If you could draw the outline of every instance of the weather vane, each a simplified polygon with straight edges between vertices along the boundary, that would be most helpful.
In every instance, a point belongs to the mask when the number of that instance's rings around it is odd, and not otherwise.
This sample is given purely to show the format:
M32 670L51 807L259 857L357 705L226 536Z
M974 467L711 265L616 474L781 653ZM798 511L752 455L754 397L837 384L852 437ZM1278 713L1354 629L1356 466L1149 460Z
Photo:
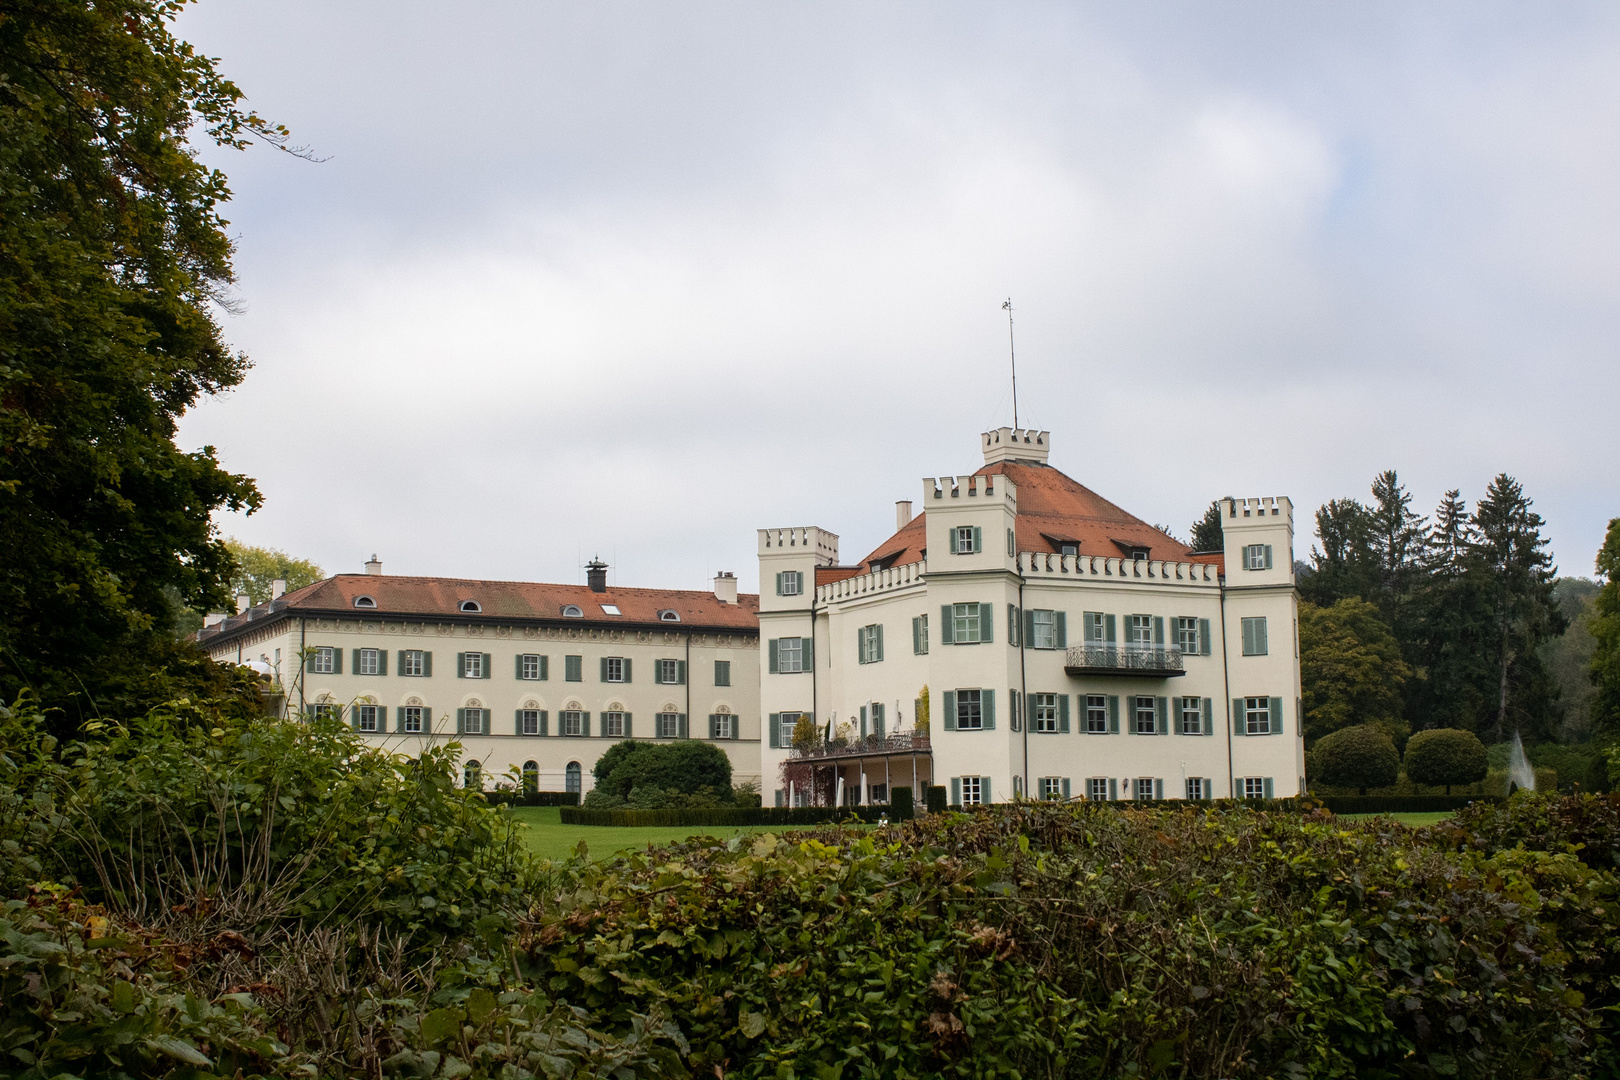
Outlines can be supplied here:
M1016 386L1016 364L1013 329L1013 306L1010 296L1001 307L1008 312L1009 328L1009 353L1011 365L1012 383L1012 393L1014 429L1018 429Z

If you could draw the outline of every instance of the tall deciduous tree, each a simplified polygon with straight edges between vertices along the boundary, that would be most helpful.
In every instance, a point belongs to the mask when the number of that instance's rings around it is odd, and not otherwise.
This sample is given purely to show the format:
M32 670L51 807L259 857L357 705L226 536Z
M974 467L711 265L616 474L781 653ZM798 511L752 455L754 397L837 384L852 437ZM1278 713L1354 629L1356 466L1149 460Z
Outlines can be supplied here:
M286 134L240 108L241 92L169 29L182 4L173 0L8 0L0 14L0 550L0 694L8 698L27 684L73 719L173 690L151 674L197 662L174 654L172 597L196 609L224 604L232 560L209 520L214 509L256 509L261 499L251 480L223 470L210 447L184 453L173 442L178 417L201 397L239 383L247 360L225 345L215 315L232 285L231 243L219 208L230 197L224 175L200 163L187 136L195 123L218 145L240 148L256 136L280 143Z
M285 580L287 592L295 591L321 580L326 576L321 567L308 560L296 558L278 550L250 546L233 539L224 541L235 563L236 569L231 582L232 595L248 595L252 604L262 604L271 598L272 584L277 579Z
M1608 737L1620 735L1620 517L1609 522L1605 541L1596 559L1596 570L1603 584L1593 603L1593 615L1588 627L1595 642L1590 668L1595 693L1592 704L1593 726Z
M1372 603L1351 597L1324 608L1303 601L1298 614L1304 731L1308 747L1331 732L1362 724L1376 725L1394 739L1404 739L1406 725L1402 718L1402 687L1410 675L1398 644Z

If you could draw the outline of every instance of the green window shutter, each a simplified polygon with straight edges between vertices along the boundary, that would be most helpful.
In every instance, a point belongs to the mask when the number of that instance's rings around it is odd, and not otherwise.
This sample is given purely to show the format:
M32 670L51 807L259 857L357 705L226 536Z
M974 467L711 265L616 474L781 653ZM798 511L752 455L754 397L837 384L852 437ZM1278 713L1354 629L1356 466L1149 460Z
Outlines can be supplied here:
M1067 800L1071 798L1071 786L1070 779L1066 777L1061 779L1061 789L1063 798Z
M1060 733L1070 733L1070 720L1069 697L1067 693L1057 695L1059 729Z
M1026 693L1024 703L1024 718L1031 731L1035 730L1034 725L1036 718L1036 695ZM1018 709L1015 704L1011 712L1016 716ZM1016 702L1017 691L1012 692Z
M802 653L804 660L804 670L809 671L813 669L814 663L814 637L801 638L802 646Z
M1105 616L1105 643L1110 644L1116 643L1116 633L1117 629L1116 616L1110 613Z
M776 595L780 596L783 595L783 572L777 572L775 575L775 587Z
M1034 647L1034 609L1025 609L1023 618L1022 639L1024 646Z
M1244 703L1242 698L1232 698L1232 708L1233 726L1236 734L1243 735L1247 734L1247 724L1244 709Z
M582 656L576 655L565 655L565 681L576 682L582 682Z
M378 649L378 674L384 676L388 675L388 650L384 649Z
M1107 698L1108 730L1110 734L1118 734L1120 730L1119 711L1119 699L1117 695L1109 695Z
M432 675L432 653L428 651L423 652L423 671L424 677L428 677Z
M360 705L351 705L349 709L350 717L350 724L352 729L358 731L360 726Z
M1253 640L1253 621L1244 617L1241 621L1242 651L1244 656L1254 655Z
M315 650L311 649L305 661L305 671L311 673L315 673L316 656L317 654Z
M395 732L404 733L404 724L405 714L403 705L395 708L396 722Z
M1110 777L1107 781L1108 801L1116 801L1118 797L1117 782L1115 778Z
M334 648L333 652L334 670L334 674L343 674L343 650L340 648Z
M981 641L988 643L993 641L993 604L980 604L980 615Z
M778 673L779 669L779 644L778 639L768 639L768 669L770 673Z
M523 679L523 670L524 654L517 654L515 657L515 678L519 679Z
M954 644L954 626L953 609L951 605L944 605L941 610L941 622L939 638L941 644Z
M911 621L913 649L914 654L921 654L921 647L920 617L913 617Z
M1067 649L1066 619L1066 611L1054 611L1055 633L1055 644L1057 649Z
M685 660L681 660L677 662L677 685L685 685L687 677L686 669L687 665Z
M1263 616L1255 620L1256 655L1268 655L1269 647L1267 629L1267 621Z
M981 778L981 785L980 789L981 797L981 803L988 804L993 801L991 782L991 778L987 776Z
M623 715L624 721L624 738L628 739L633 737L633 715L626 711Z
M1152 627L1154 645L1161 648L1165 642L1165 625L1163 617L1154 615Z
M1162 778L1156 778L1154 781L1154 796L1156 800L1162 801L1164 798L1164 782Z
M549 736L549 724L548 720L549 716L547 709L539 711L539 721L538 732L540 736Z
M956 695L954 691L945 691L944 696L944 730L956 730L957 713L956 706Z
M1272 777L1263 777L1263 796L1268 800L1274 798L1274 786Z
M884 637L882 624L878 624L875 629L876 631L876 659L881 662L884 658Z
M1273 546L1268 544L1264 546L1264 567L1269 570L1273 568Z
M718 714L709 714L709 737L712 741L718 738Z
M1198 622L1199 646L1199 654L1205 656L1212 655L1211 624L1210 619L1200 618Z
M1009 602L1007 606L1007 640L1009 645L1017 647L1021 639L1021 633L1020 620L1017 607Z
M605 657L599 659L599 672L600 674L599 681L604 682L608 681L608 659Z
M678 716L678 737L682 739L688 738L688 719L686 713L680 713Z
M459 735L463 734L465 725L465 715L466 711L463 707L456 710L456 734Z
M1213 698L1202 698L1202 735L1207 736L1214 736Z
M457 653L456 666L456 678L463 678L465 674L465 653Z
M515 712L515 719L514 734L521 736L524 734L522 726L522 716L523 710L520 709Z
M1283 699L1278 697L1270 697L1269 701L1270 721L1270 734L1278 735L1283 733Z
M864 739L868 733L868 706L864 704L860 706L859 719L859 729L860 737Z
M539 677L541 681L546 681L549 677L549 655L541 655L539 658Z
M865 645L867 634L867 628L863 627L857 629L856 635L857 647L857 660L858 664L864 664L867 662Z
M487 679L492 679L492 655L485 652L482 656L482 678Z
M359 674L361 670L360 655L360 649L355 647L352 651L351 664L351 671L356 674Z
M961 781L959 777L953 777L951 780L951 806L961 806Z
M626 685L632 682L632 658L625 656L622 660L622 669L623 681Z
M1169 701L1167 697L1160 696L1156 698L1157 727L1159 735L1168 735L1170 730L1169 721Z
M873 729L873 734L881 738L886 734L885 707L882 703L874 703L872 707Z
M405 654L406 650L399 650L396 657L396 670L402 674L406 669Z
M993 730L995 726L995 691L990 689L981 690L982 726L984 730Z
M973 526L973 552L978 553L982 552L982 528L979 526Z

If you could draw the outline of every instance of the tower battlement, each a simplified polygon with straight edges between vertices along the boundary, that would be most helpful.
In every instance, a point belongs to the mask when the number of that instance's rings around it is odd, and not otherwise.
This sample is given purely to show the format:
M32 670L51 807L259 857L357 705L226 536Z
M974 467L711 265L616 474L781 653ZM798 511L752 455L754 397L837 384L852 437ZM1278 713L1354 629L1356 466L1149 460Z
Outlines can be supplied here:
M994 464L1003 461L1019 461L1046 464L1049 458L1050 446L1050 432L1042 430L1002 427L982 434L982 448L985 465Z

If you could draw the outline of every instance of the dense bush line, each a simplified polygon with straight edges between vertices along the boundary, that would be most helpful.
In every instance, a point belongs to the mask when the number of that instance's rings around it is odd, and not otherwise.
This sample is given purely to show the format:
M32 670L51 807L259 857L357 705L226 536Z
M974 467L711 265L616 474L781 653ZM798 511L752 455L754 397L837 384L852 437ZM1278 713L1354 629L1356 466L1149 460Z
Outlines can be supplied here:
M1438 812L1459 810L1477 803L1500 803L1502 798L1474 795L1368 795L1364 796L1324 796L1313 799L1336 814L1410 813Z
M579 792L540 791L526 788L519 790L504 787L491 791L485 792L485 799L490 805L499 806L505 805L539 807L578 806L580 802Z
M849 821L876 823L881 819L896 820L896 810L887 806L847 806L841 807L721 807L654 810L573 808L565 807L561 812L561 823L574 825L647 827L662 826L699 827L724 827L833 824Z

